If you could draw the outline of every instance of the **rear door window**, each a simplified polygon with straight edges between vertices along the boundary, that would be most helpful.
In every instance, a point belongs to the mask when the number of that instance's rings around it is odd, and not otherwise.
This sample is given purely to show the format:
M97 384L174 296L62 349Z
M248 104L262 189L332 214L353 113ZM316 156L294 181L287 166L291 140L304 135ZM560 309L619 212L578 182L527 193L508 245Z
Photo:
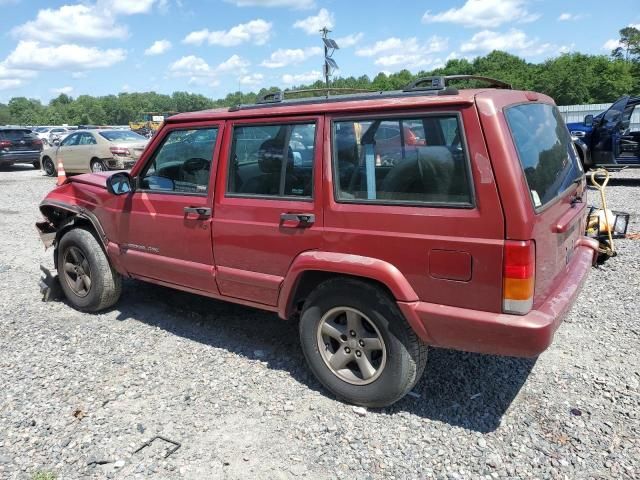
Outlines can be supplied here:
M337 201L361 203L415 204L422 205L470 207L473 203L468 162L464 145L460 118L455 114L370 119L364 118L337 121L333 123L334 180Z
M569 187L574 181L582 176L582 171L568 130L557 108L551 105L538 103L529 103L510 107L505 110L505 114L526 179L534 207L539 209L557 197Z

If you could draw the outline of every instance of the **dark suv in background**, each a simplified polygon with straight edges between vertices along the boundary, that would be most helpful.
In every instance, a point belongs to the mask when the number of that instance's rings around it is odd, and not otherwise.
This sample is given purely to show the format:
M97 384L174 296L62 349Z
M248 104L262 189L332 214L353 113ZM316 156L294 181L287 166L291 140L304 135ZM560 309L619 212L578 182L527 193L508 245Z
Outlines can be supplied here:
M40 168L40 155L43 148L43 142L32 130L24 128L8 127L0 127L0 167L8 166L17 163L27 163L31 164L36 168Z

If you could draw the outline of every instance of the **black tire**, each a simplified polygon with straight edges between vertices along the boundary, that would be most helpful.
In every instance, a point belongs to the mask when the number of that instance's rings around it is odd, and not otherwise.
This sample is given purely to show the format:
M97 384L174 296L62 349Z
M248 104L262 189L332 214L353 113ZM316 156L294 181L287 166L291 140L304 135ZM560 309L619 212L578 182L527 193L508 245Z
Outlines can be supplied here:
M42 160L42 167L46 175L51 177L56 176L57 173L55 165L51 158L45 156Z
M98 159L92 159L90 163L90 168L91 172L103 172L108 170L104 162Z
M337 278L326 281L320 285L309 295L304 304L299 326L302 349L310 369L321 383L338 398L349 403L370 407L382 407L390 405L400 399L410 391L423 373L427 357L427 345L422 342L408 324L395 303L385 291L368 282L350 278ZM377 332L373 333L381 336L386 358L380 372L371 383L357 385L344 380L330 368L319 347L320 337L318 333L324 318L342 307L360 312L366 316L365 320L373 324Z
M96 312L110 307L116 303L120 297L122 281L121 277L111 266L103 250L92 233L82 228L74 228L63 235L58 245L57 266L61 286L70 304L79 311ZM69 260L78 249L88 263L90 285L86 294L81 295L73 291L72 280L65 272L65 260Z

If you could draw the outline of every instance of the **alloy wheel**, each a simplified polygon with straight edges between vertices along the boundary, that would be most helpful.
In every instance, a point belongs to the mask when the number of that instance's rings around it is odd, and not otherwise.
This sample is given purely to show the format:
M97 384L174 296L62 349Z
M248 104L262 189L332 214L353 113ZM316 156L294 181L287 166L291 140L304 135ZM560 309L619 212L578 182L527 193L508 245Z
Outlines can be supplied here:
M67 284L74 294L80 297L85 297L89 293L91 286L90 266L88 261L82 251L75 246L71 246L65 251L63 266L63 276Z
M323 360L332 373L345 382L356 385L364 385L369 384L376 380L382 373L386 364L387 357L385 344L381 333L372 321L361 312L350 307L336 307L326 312L318 324L316 337L319 350Z

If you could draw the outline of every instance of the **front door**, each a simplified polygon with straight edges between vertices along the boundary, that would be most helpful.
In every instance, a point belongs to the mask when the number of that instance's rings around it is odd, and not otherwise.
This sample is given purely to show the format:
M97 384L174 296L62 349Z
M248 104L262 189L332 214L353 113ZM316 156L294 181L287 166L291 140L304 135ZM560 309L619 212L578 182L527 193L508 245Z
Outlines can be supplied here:
M63 139L58 148L56 154L56 168L58 162L62 161L65 172L78 172L80 163L79 156L80 158L80 151L79 142L81 138L82 132L76 132Z
M218 287L223 295L269 305L276 305L280 286L294 258L302 252L321 248L323 219L322 214L322 124L318 116L279 119L275 121L253 120L232 122L225 137L224 158L217 181L213 228Z
M630 97L625 96L614 103L605 113L599 124L595 126L592 135L592 153L593 163L596 165L615 163L615 159L617 151L617 143L619 139L622 117Z
M155 150L135 172L137 187L134 193L120 197L122 213L116 216L118 241L124 265L131 275L144 279L149 279L204 292L217 292L211 241L212 190L216 156L222 132L222 123L212 123L205 126L164 129L163 136Z

